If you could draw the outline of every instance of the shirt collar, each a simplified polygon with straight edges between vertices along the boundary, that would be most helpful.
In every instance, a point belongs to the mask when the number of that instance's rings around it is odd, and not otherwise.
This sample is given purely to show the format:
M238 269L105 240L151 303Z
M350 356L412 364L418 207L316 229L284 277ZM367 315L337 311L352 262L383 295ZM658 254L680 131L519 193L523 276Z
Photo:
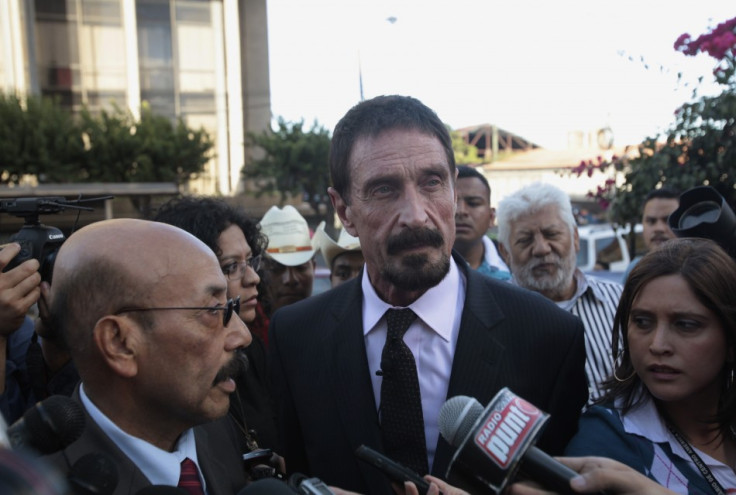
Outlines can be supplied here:
M200 471L200 479L204 487L205 481L198 464L195 438L192 429L188 429L179 436L174 452L169 452L161 449L141 439L124 432L101 411L94 404L87 396L83 384L80 388L80 397L83 405L90 416L101 429L140 470L153 485L160 485L177 486L180 477L181 463L185 458L191 459L197 466Z
M446 341L450 340L457 306L455 298L448 299L448 294L456 295L460 289L461 275L454 259L450 258L450 270L439 284L429 289L409 306L425 324ZM367 270L364 270L361 282L363 294L363 330L365 335L376 327L388 309L395 308L381 299L377 294L370 281Z
M491 239L485 235L481 238L484 246L484 259L489 265L498 269L502 271L510 272L508 267L501 257Z
M600 301L605 301L604 295L596 283L585 275L580 269L576 268L573 275L576 285L576 291L571 299L563 301L556 301L556 303L561 309L568 310L575 304L577 300L590 290L594 298Z
M669 441L669 436L668 431L658 412L654 403L650 397L644 397L641 402L628 411L622 418L624 430L628 433L644 437L655 443L664 443ZM616 407L620 410L621 404L617 400Z
M656 444L668 444L672 453L687 461L692 461L691 457L668 429L664 419L660 415L652 398L647 393L639 403L622 416L619 413L625 432L642 437ZM705 463L712 469L717 468L723 464L697 448L693 447ZM621 410L622 401L618 398L614 403L617 410Z
M653 443L662 444L667 443L673 453L686 460L690 460L690 457L668 429L664 421L660 415L653 400L650 396L646 395L640 402L621 417L624 429L627 433L639 436L647 439ZM620 411L620 400L616 400L616 407Z

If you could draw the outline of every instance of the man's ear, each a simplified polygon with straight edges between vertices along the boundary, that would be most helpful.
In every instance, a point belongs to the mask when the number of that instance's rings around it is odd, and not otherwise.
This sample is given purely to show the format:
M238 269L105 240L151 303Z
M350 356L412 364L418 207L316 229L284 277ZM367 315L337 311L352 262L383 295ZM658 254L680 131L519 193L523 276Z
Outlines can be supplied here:
M489 229L493 228L495 224L496 214L496 208L491 206L490 211L490 215L488 229Z
M333 187L329 187L328 191L333 207L339 218L345 230L354 237L359 237L354 225L350 218L350 208L339 193Z
M142 338L140 325L135 322L130 318L123 315L109 315L103 317L98 321L93 330L93 338L101 357L113 372L127 378L135 376L138 370L138 351Z
M574 226L574 232L573 236L575 253L578 253L580 249L580 245L579 234L577 226Z

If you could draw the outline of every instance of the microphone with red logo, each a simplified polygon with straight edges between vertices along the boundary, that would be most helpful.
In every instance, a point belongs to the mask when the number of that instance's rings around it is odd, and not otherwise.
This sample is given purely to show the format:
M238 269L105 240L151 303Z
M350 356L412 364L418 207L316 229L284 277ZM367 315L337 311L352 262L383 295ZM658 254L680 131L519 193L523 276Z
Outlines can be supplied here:
M476 399L465 396L452 397L442 406L439 416L439 427L442 437L457 449L450 463L445 477L451 483L472 493L499 493L517 476L534 481L559 494L574 494L569 482L577 473L554 459L533 445L537 439L549 415L512 393L508 388L504 388L496 395L485 409Z

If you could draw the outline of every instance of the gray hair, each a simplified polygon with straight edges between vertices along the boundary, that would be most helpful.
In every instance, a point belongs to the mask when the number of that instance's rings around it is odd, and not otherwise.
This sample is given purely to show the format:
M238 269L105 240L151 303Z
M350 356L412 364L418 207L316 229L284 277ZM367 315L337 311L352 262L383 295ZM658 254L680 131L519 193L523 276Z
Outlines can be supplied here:
M562 190L552 185L540 182L536 182L526 186L500 201L497 210L496 220L498 224L498 240L508 251L510 244L511 224L523 216L539 212L551 206L556 206L562 219L568 226L572 236L576 225L569 196Z

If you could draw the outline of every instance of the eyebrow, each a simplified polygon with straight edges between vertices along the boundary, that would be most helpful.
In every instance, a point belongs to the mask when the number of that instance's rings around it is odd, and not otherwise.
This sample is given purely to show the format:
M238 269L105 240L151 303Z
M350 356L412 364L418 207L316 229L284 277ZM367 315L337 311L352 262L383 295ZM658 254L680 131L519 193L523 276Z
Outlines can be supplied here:
M215 285L210 285L206 287L205 292L208 296L217 297L223 295L227 296L227 286Z
M678 311L666 314L669 316L673 316L677 318L687 317L692 318L707 319L711 318L708 315L702 312L688 311ZM647 315L655 314L655 311L649 309L643 308L632 307L629 312L631 316L632 315L646 314Z
M233 259L231 260L238 260L239 256L239 254L223 254L219 259L221 260L220 261ZM248 256L252 256L251 257L255 254L253 254L253 249L246 245L247 249L245 252L245 257L247 260Z

